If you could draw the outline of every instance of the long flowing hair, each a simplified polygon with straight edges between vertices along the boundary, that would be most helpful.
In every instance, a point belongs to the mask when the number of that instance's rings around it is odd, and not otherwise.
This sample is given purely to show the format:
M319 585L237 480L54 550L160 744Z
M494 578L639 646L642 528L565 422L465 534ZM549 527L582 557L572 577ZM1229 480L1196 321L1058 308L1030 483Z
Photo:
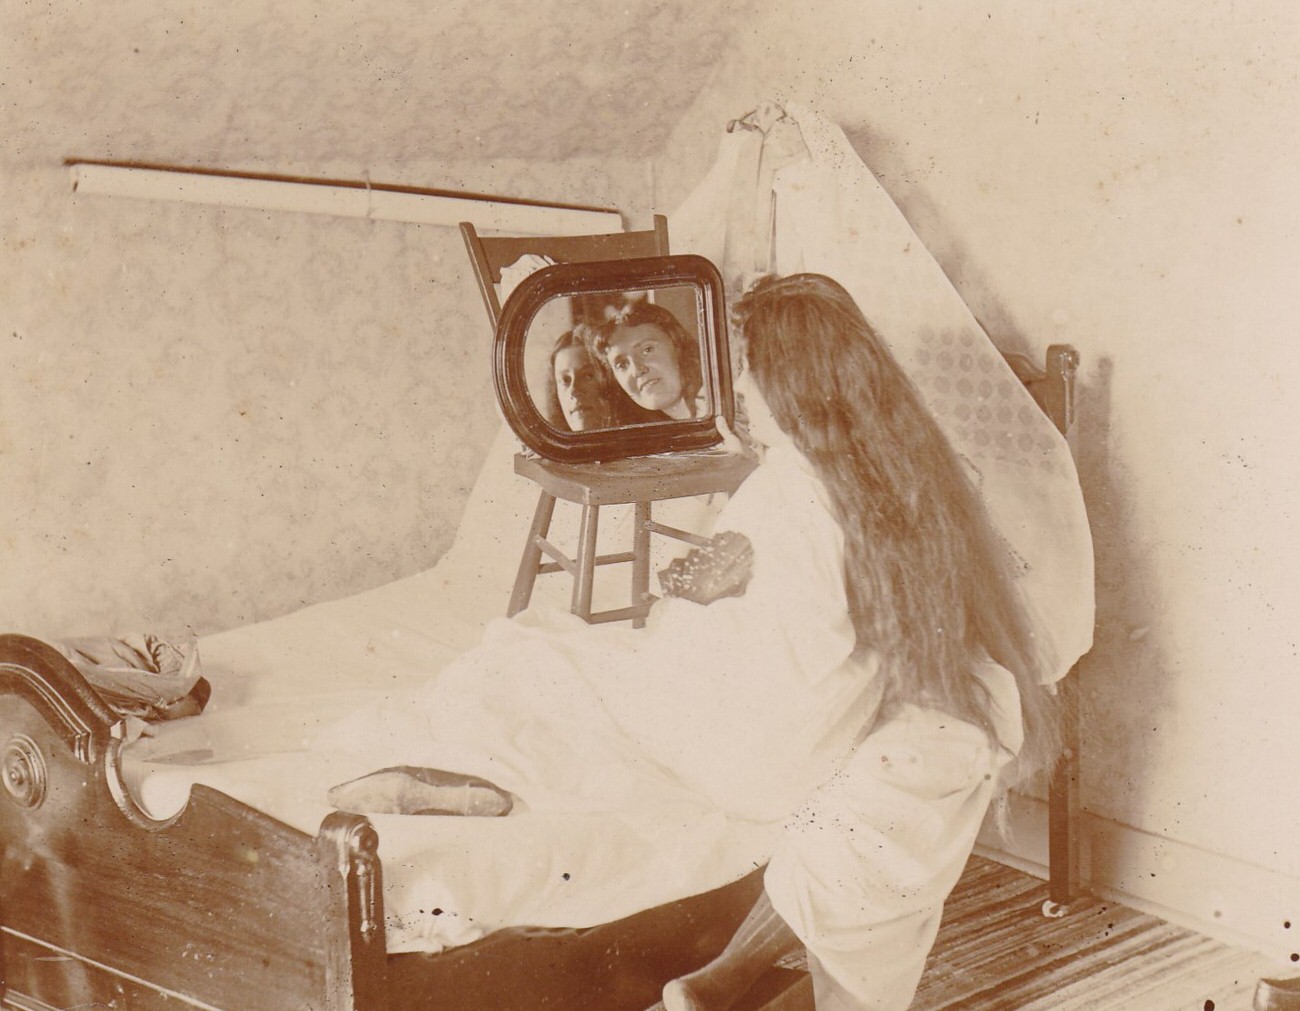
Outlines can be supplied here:
M858 651L880 654L886 710L906 702L939 709L993 733L992 699L973 671L986 654L1013 672L1020 686L1025 732L1019 767L1026 773L1049 766L1056 754L1058 735L1055 710L1039 682L1040 662L1006 549L991 526L965 463L955 454L914 387L848 293L837 282L818 274L761 279L733 306L733 323L754 381L780 427L809 460L827 490L845 537L845 580Z

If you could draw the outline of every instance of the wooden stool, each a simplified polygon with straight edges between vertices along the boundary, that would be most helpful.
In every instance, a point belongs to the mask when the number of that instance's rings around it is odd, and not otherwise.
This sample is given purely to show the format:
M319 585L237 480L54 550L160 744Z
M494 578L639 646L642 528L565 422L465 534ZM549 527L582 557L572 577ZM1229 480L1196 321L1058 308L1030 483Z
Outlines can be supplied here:
M528 606L537 575L564 570L574 577L571 611L591 624L631 619L635 627L641 627L653 599L649 594L650 536L653 532L700 546L708 540L689 532L654 522L651 515L652 502L715 493L732 493L756 465L753 460L730 454L709 452L629 459L591 464L558 463L523 454L515 455L515 472L536 482L541 490L506 615L513 616ZM598 556L596 552L599 512L602 505L635 504L633 543L630 551ZM631 606L592 613L591 608L595 566L631 562ZM582 509L577 558L569 558L546 539L557 498L581 505ZM541 561L544 554L553 561Z

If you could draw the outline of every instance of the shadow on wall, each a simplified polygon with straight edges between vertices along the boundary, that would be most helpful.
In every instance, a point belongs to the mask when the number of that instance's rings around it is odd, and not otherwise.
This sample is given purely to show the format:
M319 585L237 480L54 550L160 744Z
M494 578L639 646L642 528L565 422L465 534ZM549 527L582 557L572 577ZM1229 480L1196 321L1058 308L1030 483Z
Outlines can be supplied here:
M1038 363L1042 356L1034 350L1042 345L1040 340L1024 340L1012 313L996 297L998 287L980 267L982 257L959 239L959 231L947 217L927 180L934 168L934 160L917 165L909 154L906 140L873 128L844 125L845 136L896 205L988 334L996 335L995 342L1004 353L1022 353ZM978 236L984 245L989 236Z
M1153 545L1140 541L1134 527L1133 480L1112 450L1114 442L1111 383L1115 364L1110 357L1093 358L1085 338L1077 342L1082 361L1077 389L1074 450L1094 541L1097 610L1094 646L1078 667L1081 738L1081 806L1087 811L1129 825L1141 826L1153 803L1148 795L1160 734L1176 733L1171 661L1153 630L1159 627L1160 603L1155 597ZM851 143L868 164L1002 352L1023 353L1040 364L1046 338L1028 332L1011 307L998 296L998 285L981 268L981 257L963 244L926 183L926 169L910 165L902 144L873 129L846 128Z
M1115 362L1106 356L1089 365L1087 347L1081 347L1083 382L1078 386L1074 449L1094 541L1097 611L1094 646L1078 667L1081 720L1081 806L1089 812L1131 825L1139 824L1146 804L1158 728L1169 729L1174 704L1169 660L1161 648L1159 636L1148 634L1159 617L1159 602L1153 598L1151 546L1138 542L1133 525L1132 482L1113 452L1111 385Z

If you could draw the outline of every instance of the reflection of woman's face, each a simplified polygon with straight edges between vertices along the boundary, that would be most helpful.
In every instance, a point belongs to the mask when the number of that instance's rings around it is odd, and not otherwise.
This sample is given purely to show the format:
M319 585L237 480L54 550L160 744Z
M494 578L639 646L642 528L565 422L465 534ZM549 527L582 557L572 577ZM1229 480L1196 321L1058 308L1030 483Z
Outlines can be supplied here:
M562 349L554 357L554 377L559 404L565 420L572 431L579 431L611 427L612 420L609 406L604 397L599 365L584 348L575 346Z
M676 352L670 338L654 324L648 323L630 327L618 327L608 342L606 354L618 383L633 401L644 409L661 411L676 419L691 418L690 406L683 400L683 385Z

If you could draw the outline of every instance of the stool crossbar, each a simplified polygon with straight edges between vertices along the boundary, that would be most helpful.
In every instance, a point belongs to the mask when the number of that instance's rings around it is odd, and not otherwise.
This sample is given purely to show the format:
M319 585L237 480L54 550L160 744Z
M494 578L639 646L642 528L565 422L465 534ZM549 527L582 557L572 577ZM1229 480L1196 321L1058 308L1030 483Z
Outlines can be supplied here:
M563 571L574 577L570 611L590 623L630 620L640 628L654 599L649 591L651 534L668 537L698 546L708 543L703 536L652 520L652 502L734 491L755 466L751 459L715 452L611 461L604 464L558 464L521 453L515 456L515 472L539 484L540 493L506 614L512 616L527 607L538 575ZM592 612L595 567L619 563L631 563L630 606ZM597 539L601 506L634 504L633 543L629 550L597 555ZM547 539L557 499L577 503L582 510L576 554L571 558Z

